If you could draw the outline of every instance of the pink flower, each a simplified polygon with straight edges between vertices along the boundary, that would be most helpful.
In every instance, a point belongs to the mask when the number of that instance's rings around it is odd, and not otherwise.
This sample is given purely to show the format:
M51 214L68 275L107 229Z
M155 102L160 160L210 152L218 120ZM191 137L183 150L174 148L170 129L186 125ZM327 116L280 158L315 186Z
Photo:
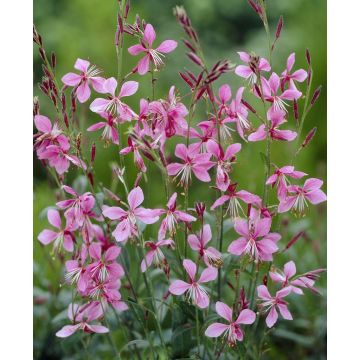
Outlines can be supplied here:
M70 336L79 330L89 333L105 333L109 332L109 329L101 325L89 324L103 316L103 313L99 302L91 302L81 306L77 304L70 304L68 310L68 316L70 320L75 324L73 325L67 325L57 332L55 336L63 338Z
M307 201L315 205L320 203L326 201L326 194L320 189L323 184L322 180L314 178L308 178L305 182L303 187L296 185L291 185L287 187L287 191L289 195L281 199L278 209L279 213L287 212L291 209L300 214L304 214L306 206L308 206Z
M222 148L219 144L213 140L209 140L206 145L208 152L214 156L217 160L217 165L216 184L218 188L222 191L226 190L230 184L230 180L229 173L231 169L231 165L235 160L235 154L241 150L241 144L238 143L232 144L226 149L225 154Z
M236 67L235 72L238 76L242 77L249 80L251 84L255 84L257 82L257 78L256 71L262 71L269 72L271 69L270 65L265 58L260 58L251 55L245 52L238 52L241 60L248 65L240 65Z
M196 139L199 141L196 143L200 150L200 152L206 152L206 145L207 141L215 137L216 136L216 132L213 126L208 124L198 124L201 131L201 133L196 130L197 129L191 128L190 127L190 132L189 134L191 139Z
M261 285L257 287L258 295L260 299L264 301L260 306L265 312L270 311L266 319L266 325L270 328L276 323L278 318L278 314L276 308L280 311L280 313L284 319L289 320L293 320L292 316L287 307L287 302L282 299L291 293L291 288L287 287L277 291L275 297L271 296L266 286L265 285Z
M172 237L176 232L176 226L179 220L185 223L192 222L196 220L196 218L186 213L176 209L176 203L177 193L175 192L170 198L167 204L167 210L159 209L159 215L166 214L166 215L162 222L160 226L158 237L160 239L164 239L167 231L168 231Z
M89 274L92 278L99 279L103 281L108 278L112 278L116 279L121 277L125 274L124 270L122 266L115 261L119 255L122 249L115 245L110 247L104 252L100 243L92 243L89 248L89 254L91 258L96 261L87 266L87 270Z
M37 155L40 159L45 159L43 154L46 150L47 146L52 145L56 145L61 146L66 149L70 148L69 147L69 141L67 137L62 134L62 130L60 129L58 124L56 123L52 126L51 122L48 117L41 115L35 115L34 120L35 126L39 132L35 136L35 141L34 148L36 149Z
M149 241L145 242L145 246L150 248L150 249L145 256L141 263L141 272L145 272L148 267L153 263L154 263L155 267L162 267L166 268L168 266L167 263L166 259L161 249L159 248L165 246L173 248L175 245L174 241L170 239L166 239L168 240L161 240L156 243Z
M128 210L126 211L119 207L103 207L103 215L113 220L118 220L120 221L116 228L112 233L116 240L120 242L127 241L129 237L138 235L137 227L136 222L140 221L146 224L152 224L159 220L158 210L146 209L140 206L144 200L143 190L139 187L137 187L131 190L127 198L128 202Z
M295 166L286 166L279 168L267 179L266 184L269 185L276 186L278 190L277 194L279 199L286 197L286 193L288 182L287 176L292 178L295 179L299 179L307 175L306 173L300 171L296 171L294 167Z
M95 65L90 66L90 62L81 59L77 59L75 65L74 64L75 69L79 70L81 74L68 73L62 77L62 81L65 85L69 86L76 87L76 92L77 98L81 104L82 103L86 102L89 98L91 94L89 83L90 83L96 92L100 93L104 93L106 92L103 87L105 80L104 78L97 76L101 71L97 69Z
M239 216L239 208L244 213L240 204L239 200L243 201L247 204L252 204L261 205L262 201L260 197L245 190L241 190L236 193L236 188L237 184L235 183L229 185L226 191L227 193L219 197L214 203L211 207L211 210L213 210L219 206L223 205L225 202L229 201L229 204L226 213L230 212L231 217L234 219Z
M229 345L231 347L236 345L236 341L242 341L244 337L244 334L239 324L253 324L256 318L256 314L252 310L246 309L242 310L235 321L233 321L233 311L229 306L222 302L218 301L215 306L217 314L229 322L229 324L218 323L218 322L212 324L205 330L205 335L209 337L220 337L225 331L224 337Z
M139 62L137 66L137 70L140 75L143 75L149 71L149 65L150 61L154 63L155 69L157 69L163 65L164 63L162 59L164 53L169 53L173 51L177 46L177 42L173 40L166 40L161 43L156 49L153 49L153 43L156 37L156 34L152 25L147 23L144 30L143 39L140 44L135 45L128 48L129 53L134 56L141 53L145 53L145 55Z
M249 255L254 261L272 261L272 254L278 250L276 243L280 240L281 236L277 233L269 233L271 225L272 219L268 217L262 219L258 216L253 216L251 213L251 217L247 220L235 220L234 229L242 236L231 243L228 249L229 253L240 256L245 253ZM260 241L259 238L263 238Z
M284 91L279 95L277 94L280 86L280 78L276 73L272 73L268 81L264 78L261 79L263 95L265 100L273 104L272 109L276 111L278 110L282 110L286 111L286 104L285 100L290 100L292 101L297 99L303 94L296 89L288 89Z
M200 308L204 308L208 307L209 303L209 298L207 292L201 284L204 283L215 280L217 276L217 270L212 267L208 267L204 269L197 281L196 278L197 268L194 262L188 259L183 259L183 265L189 277L189 283L185 282L181 280L176 280L172 282L169 288L170 293L174 295L183 295L186 291L186 296L192 303Z
M128 154L132 152L134 153L134 162L138 169L142 171L142 172L146 172L147 170L146 166L142 157L139 150L140 146L134 142L133 141L131 137L128 137L128 146L122 149L118 152L122 155L124 155Z
M89 128L86 130L91 132L104 128L102 135L102 141L103 139L107 145L110 141L111 142L117 145L119 144L119 139L117 127L117 118L115 117L110 113L104 112L100 112L99 114L102 118L106 119L106 122L99 122L89 127Z
M200 257L204 259L205 264L208 266L220 267L223 262L221 257L221 253L213 247L206 248L206 246L212 237L211 228L209 224L205 224L197 235L193 234L188 236L188 242L190 246L193 250L198 252Z
M285 115L285 111L279 109L274 111L274 108L270 108L267 114L268 118L270 121L271 125L269 129L263 124L253 133L248 136L248 141L260 141L266 139L268 133L273 140L292 141L297 137L297 133L293 131L289 130L280 130L278 127L286 122Z
M72 217L75 224L81 226L85 223L86 214L94 207L95 203L95 199L93 195L89 192L87 192L81 195L77 194L75 190L69 186L63 184L63 190L74 197L74 198L61 201L55 204L61 209L68 209L65 214L69 214L69 218Z
M188 185L191 180L191 176L192 172L200 181L209 182L211 179L208 173L208 170L215 165L211 160L210 162L211 154L207 153L201 154L199 152L199 148L197 144L190 144L188 148L183 144L177 144L175 151L175 155L182 160L183 160L183 164L177 163L172 163L167 166L167 170L169 175L176 175L176 177L181 176L180 182L183 186L188 187Z
M82 293L86 290L88 281L88 275L86 271L86 267L85 263L87 258L88 253L87 246L83 244L77 259L71 260L66 261L65 265L67 272L64 279L72 284L76 282L78 291Z
M125 121L129 121L136 118L137 116L134 112L129 106L122 102L121 98L130 96L136 93L138 89L138 82L130 81L124 82L118 95L115 95L115 91L117 87L117 81L115 78L111 77L104 82L104 87L105 93L111 94L109 99L97 98L90 104L90 110L97 113L107 112L119 115L120 119Z
M307 73L304 69L295 70L292 74L291 71L295 62L295 53L293 53L288 56L286 68L282 73L281 76L281 85L283 89L288 82L289 84L289 88L292 89L297 89L295 85L294 81L302 82L306 79L308 74Z
M63 247L67 252L72 252L74 248L75 237L73 233L77 228L76 224L72 224L67 218L65 228L62 228L62 223L60 215L58 211L53 209L49 209L47 214L48 220L51 225L55 227L59 231L55 231L47 229L43 230L38 236L38 240L44 245L48 245L49 243L54 242L54 250L57 251Z

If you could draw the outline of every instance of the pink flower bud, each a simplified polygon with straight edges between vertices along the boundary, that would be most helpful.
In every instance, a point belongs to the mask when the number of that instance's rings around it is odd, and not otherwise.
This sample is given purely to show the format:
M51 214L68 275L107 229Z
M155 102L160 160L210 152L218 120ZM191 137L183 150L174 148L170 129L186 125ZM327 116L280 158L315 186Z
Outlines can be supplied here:
M191 61L192 61L196 64L202 67L204 67L202 62L200 58L194 53L192 52L188 52L187 55Z
M307 135L304 141L301 146L303 148L311 141L315 134L317 130L317 127L314 127Z
M276 39L278 39L280 37L283 26L283 16L281 15L278 22L276 32Z
M321 85L315 90L310 103L311 105L312 107L318 99L320 95L322 86Z

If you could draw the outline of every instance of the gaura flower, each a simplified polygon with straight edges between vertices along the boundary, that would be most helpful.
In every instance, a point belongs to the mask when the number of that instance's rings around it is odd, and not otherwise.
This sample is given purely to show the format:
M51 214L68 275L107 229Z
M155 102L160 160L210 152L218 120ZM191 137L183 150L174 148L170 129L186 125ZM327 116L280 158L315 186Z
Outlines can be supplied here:
M222 191L226 190L230 184L230 178L228 173L231 171L231 165L236 159L235 155L241 150L241 144L237 143L229 145L224 154L222 147L218 143L213 140L209 140L206 144L207 151L215 157L217 161L216 186Z
M144 199L143 190L139 187L137 187L130 191L127 199L128 201L128 210L126 211L119 207L103 207L103 215L113 220L119 220L119 223L116 228L112 233L116 240L120 242L127 241L129 237L134 236L138 234L136 221L140 221L146 224L152 224L159 220L158 210L145 209L145 208L139 206L143 203Z
M200 308L204 308L208 307L209 303L209 298L207 292L201 284L211 281L215 280L217 276L217 269L210 267L205 268L201 274L198 280L196 280L196 276L197 270L196 264L192 261L188 259L183 259L183 265L189 277L189 283L181 280L176 280L172 282L169 288L170 293L174 295L181 295L186 293L186 298L192 302L192 303Z
M90 66L90 62L81 59L77 59L75 65L74 64L75 69L79 70L81 74L68 73L62 77L62 81L66 86L76 87L76 96L80 103L84 103L90 98L91 92L89 85L90 83L95 91L99 93L105 93L106 91L103 87L105 80L103 77L96 76L102 72L94 65Z
M231 243L228 249L229 253L240 256L247 253L254 261L272 261L272 254L278 250L276 243L280 240L281 236L277 233L269 233L272 220L270 217L260 218L261 217L251 215L248 220L237 219L234 226L235 230L242 236Z
M275 297L271 296L266 286L265 285L261 285L257 287L257 291L259 298L264 301L259 306L266 312L270 311L266 319L266 325L270 328L276 323L278 318L278 314L276 308L280 311L280 313L284 319L289 320L293 320L292 316L287 307L288 303L282 299L291 293L291 288L287 287L277 291Z
M133 141L131 137L128 137L128 146L120 150L119 154L124 155L128 154L132 152L133 152L134 156L134 162L138 169L142 171L142 172L146 172L147 168L141 155L139 150L141 146L137 144Z
M99 122L95 124L94 124L87 129L87 131L91 132L104 128L101 139L105 141L105 145L111 142L117 145L119 144L119 139L117 127L117 118L112 115L111 113L105 112L99 112L98 114L107 121L105 122Z
M120 120L129 121L136 118L137 116L131 108L122 101L122 98L130 96L136 93L138 89L138 82L132 81L128 81L123 83L119 93L116 97L115 93L117 86L117 81L115 78L111 77L104 82L104 87L105 93L110 94L110 98L106 99L100 98L96 98L90 105L90 110L97 113L108 112L119 116Z
M270 108L267 114L268 119L271 125L269 129L263 124L253 133L248 136L248 141L253 141L251 142L260 141L266 139L268 133L273 140L292 141L297 137L297 133L293 131L289 130L280 130L279 126L286 123L285 115L285 111L281 110L282 109L275 110L272 108Z
M81 330L88 333L105 333L109 332L109 329L101 325L91 324L93 321L97 320L103 316L102 308L99 302L91 302L81 306L77 304L70 304L68 310L68 316L70 320L75 324L73 325L67 325L57 332L55 336L63 338L73 335L76 331Z
M291 71L295 62L295 53L293 53L288 56L286 68L282 73L281 76L281 86L283 89L288 82L289 84L289 88L292 89L297 89L294 81L302 82L306 79L308 74L307 73L304 69L295 70L292 74Z
M212 237L211 228L209 224L205 224L201 229L199 233L195 235L196 234L190 234L188 237L188 242L190 246L193 250L198 252L200 257L204 259L204 261L207 266L220 267L223 263L220 252L213 247L206 247Z
M280 86L280 78L276 73L272 73L268 81L262 77L261 80L263 95L265 100L273 104L271 109L276 111L281 110L286 111L287 104L284 100L292 100L290 101L296 100L301 97L302 93L296 89L288 89L284 91L279 95L278 90Z
M166 239L168 240L161 240L156 243L151 241L147 241L144 245L150 249L146 254L144 259L142 260L141 265L141 272L145 272L147 268L151 266L152 262L156 267L167 267L167 261L160 247L165 247L173 248L175 245L174 241L170 239Z
M278 209L278 213L283 213L289 211L291 208L296 214L303 215L305 211L305 207L308 207L307 201L315 205L320 203L326 201L327 198L325 193L320 189L323 184L322 180L314 178L308 178L305 182L303 187L296 185L291 185L287 187L288 195L281 200Z
M55 227L58 231L57 232L52 230L46 229L41 232L38 236L38 240L44 245L48 245L49 243L54 242L54 250L57 251L63 247L67 252L72 252L74 248L75 237L73 233L77 228L76 224L72 224L67 218L65 228L62 228L62 223L60 215L58 211L53 209L49 209L47 213L48 220L51 225Z
M175 151L175 155L182 160L183 160L183 164L179 163L172 163L167 166L167 170L169 175L176 175L176 177L180 176L180 182L182 186L188 187L188 185L191 180L191 174L193 173L200 181L207 182L212 181L207 171L216 164L214 162L210 161L211 155L210 153L199 153L199 148L197 144L190 144L188 148L183 144L177 144Z
M174 51L177 46L177 42L173 40L166 40L161 43L157 48L153 49L153 43L156 37L155 30L151 24L146 24L144 31L143 38L140 44L135 45L128 48L129 53L134 56L141 53L145 53L145 55L139 62L137 66L137 70L140 75L144 75L149 71L149 67L150 61L155 65L155 69L159 69L164 63L162 57L164 57L164 54Z
M177 193L175 192L170 198L167 204L167 210L159 209L159 215L166 214L165 218L163 219L159 229L158 238L164 240L167 230L172 237L176 232L176 226L179 220L185 223L196 221L196 218L182 211L176 209L176 203Z
M249 54L245 52L238 52L241 60L248 65L238 65L235 70L235 74L246 79L249 79L250 84L255 84L257 81L257 71L261 72L262 71L269 72L271 69L269 62L264 58L260 58Z
M245 324L249 325L255 322L256 317L256 313L251 310L247 309L241 310L236 320L233 320L233 311L229 306L222 302L218 301L215 306L217 314L229 322L229 324L218 323L218 322L212 324L205 330L205 335L209 337L219 337L224 333L223 337L227 340L228 345L232 347L236 345L236 341L242 341L244 337L244 333L240 326L241 324Z
M86 267L85 263L87 259L88 253L87 245L83 244L80 251L77 259L71 260L66 261L65 265L66 269L65 280L71 284L75 283L77 284L77 288L80 293L83 293L86 289L88 282L88 275L86 271Z

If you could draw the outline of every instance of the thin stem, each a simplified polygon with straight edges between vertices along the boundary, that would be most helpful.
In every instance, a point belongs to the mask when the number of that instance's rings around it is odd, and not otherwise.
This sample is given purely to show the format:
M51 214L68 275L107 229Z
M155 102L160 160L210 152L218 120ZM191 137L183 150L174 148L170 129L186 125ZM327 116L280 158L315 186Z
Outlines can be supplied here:
M198 308L197 306L195 307L196 313L196 329L197 339L197 343L198 353L200 357L200 336L199 319Z

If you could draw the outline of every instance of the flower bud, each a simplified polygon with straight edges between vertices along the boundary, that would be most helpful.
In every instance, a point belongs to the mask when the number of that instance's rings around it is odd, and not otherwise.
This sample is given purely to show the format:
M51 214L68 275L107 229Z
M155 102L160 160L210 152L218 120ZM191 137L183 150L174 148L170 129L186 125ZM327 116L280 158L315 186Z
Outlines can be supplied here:
M276 32L276 39L278 39L280 37L283 26L283 16L281 15L278 22Z
M241 102L245 107L253 113L255 114L256 112L256 110L247 102L243 99L242 98Z
M206 208L205 203L201 202L197 202L195 205L195 209L197 213L198 217L202 219L204 215L205 210Z
M309 66L311 66L311 57L309 49L306 49L306 59Z
M94 141L91 148L90 165L91 163L91 167L94 163L95 158L96 154L96 145Z
M202 67L204 67L202 62L200 58L194 53L193 52L189 52L185 54L189 57L189 59L192 61L196 64Z
M321 85L315 90L310 103L311 105L312 107L318 99L320 95L322 86Z
M305 233L304 231L301 231L295 235L288 243L285 247L286 248L282 251L286 251L287 250L299 240Z
M303 148L311 141L315 134L317 130L317 127L314 127L307 135L304 141L301 146L301 148Z
M51 55L51 65L54 70L56 66L56 56L54 52L52 52Z
M45 63L46 60L46 54L44 48L40 47L39 50L39 51L40 56Z
M293 109L294 117L296 121L297 125L299 123L299 119L298 104L296 98L293 102Z

